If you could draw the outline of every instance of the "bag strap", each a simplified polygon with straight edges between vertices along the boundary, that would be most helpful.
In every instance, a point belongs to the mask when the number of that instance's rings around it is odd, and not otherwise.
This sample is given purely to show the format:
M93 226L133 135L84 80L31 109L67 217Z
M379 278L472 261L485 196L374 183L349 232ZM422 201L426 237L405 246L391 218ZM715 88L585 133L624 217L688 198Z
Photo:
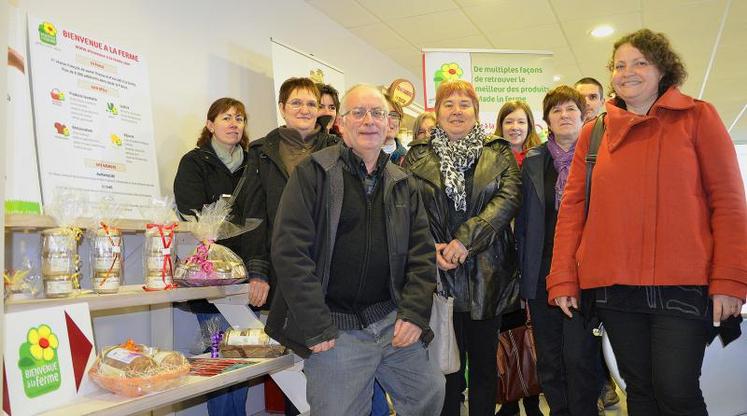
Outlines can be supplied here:
M588 215L590 202L592 179L592 173L596 162L599 146L600 146L605 129L604 120L606 113L601 113L596 119L595 123L592 130L590 144L588 151L585 158L586 166L585 209L585 219Z

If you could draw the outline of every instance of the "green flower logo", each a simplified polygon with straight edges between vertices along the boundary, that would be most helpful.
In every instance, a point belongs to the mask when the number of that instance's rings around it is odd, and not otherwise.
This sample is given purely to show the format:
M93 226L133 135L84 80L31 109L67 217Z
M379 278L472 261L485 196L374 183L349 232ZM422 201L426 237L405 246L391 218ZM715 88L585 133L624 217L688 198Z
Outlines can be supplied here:
M451 62L453 63L444 63L434 74L434 81L436 89L437 90L441 83L444 82L453 80L460 79L463 74L463 71L459 64Z
M56 39L57 29L52 23L44 21L46 22L41 23L38 28L40 39L43 43L46 43L52 45L56 45L57 41Z
M18 366L22 374L24 390L27 397L31 398L40 396L58 389L62 383L57 351L59 344L58 337L47 324L42 324L37 327L33 327L28 330L26 340L19 348L19 357Z

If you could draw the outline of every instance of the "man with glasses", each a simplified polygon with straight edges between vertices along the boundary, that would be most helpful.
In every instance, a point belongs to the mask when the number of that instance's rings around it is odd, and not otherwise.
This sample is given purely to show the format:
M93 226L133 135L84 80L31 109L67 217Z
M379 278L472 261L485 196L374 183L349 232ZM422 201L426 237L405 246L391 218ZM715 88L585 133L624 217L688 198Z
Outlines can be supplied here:
M382 150L390 156L390 160L397 165L401 166L407 151L396 136L398 135L404 114L401 106L393 101L389 95L385 95L387 102L389 112L388 115L388 125L385 142Z
M266 327L267 333L305 358L304 370L308 381L306 394L314 415L367 415L371 413L371 396L375 378L389 392L397 412L406 415L434 415L440 413L444 392L444 379L436 365L428 359L425 346L433 337L428 325L435 282L435 251L423 205L412 178L392 163L382 149L388 126L388 108L384 96L372 85L356 85L343 97L341 119L344 143L321 150L299 164L289 180L280 202L271 250L278 286Z

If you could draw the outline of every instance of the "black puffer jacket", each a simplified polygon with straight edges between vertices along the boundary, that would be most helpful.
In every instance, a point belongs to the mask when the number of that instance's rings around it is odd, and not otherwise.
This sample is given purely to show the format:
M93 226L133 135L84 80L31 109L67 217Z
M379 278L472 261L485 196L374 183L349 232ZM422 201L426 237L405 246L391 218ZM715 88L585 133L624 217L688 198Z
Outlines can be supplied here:
M272 291L274 287L274 279L270 263L270 247L274 222L280 198L288 180L288 173L280 157L279 146L281 139L278 129L274 129L264 137L250 143L244 176L246 179L238 199L244 218L257 218L263 220L258 227L242 236L242 250L241 255L246 265L248 273L269 282ZM313 152L340 142L339 138L321 131L314 137L308 138L314 142ZM272 292L267 298L272 300Z
M273 234L272 251L273 265L278 277L278 286L265 329L268 335L289 347L304 358L311 354L308 347L337 337L338 331L325 300L325 296L330 276L331 261L343 202L344 188L343 179L344 153L351 150L341 144L318 151L298 166L289 180L278 208L277 221L283 225ZM393 301L397 307L397 318L411 322L423 330L421 340L427 344L434 335L428 326L432 303L432 294L435 288L435 252L433 240L428 230L428 221L424 206L416 188L416 180L399 167L387 161L381 181L385 211L390 273L389 285Z
M497 136L487 136L484 141L484 147L474 169L473 184L468 207L467 220L459 226L453 234L449 231L448 208L454 203L446 194L440 170L440 160L428 142L415 143L411 148L405 165L419 181L420 192L429 216L431 233L437 243L447 243L456 238L470 251L464 264L452 271L440 274L445 287L453 292L457 279L468 279L469 286L471 318L475 320L490 319L510 310L518 296L518 280L516 250L513 234L510 225L518 210L520 203L520 172L507 142Z
M215 202L224 194L231 195L234 191L244 171L247 159L247 155L244 150L244 159L241 166L237 171L232 173L219 158L210 144L206 144L195 148L184 155L180 161L174 182L174 192L177 208L181 216L194 214L193 210L201 210L203 205ZM219 241L219 243L228 247L240 255L241 236ZM234 209L233 215L238 219L240 215L240 209Z

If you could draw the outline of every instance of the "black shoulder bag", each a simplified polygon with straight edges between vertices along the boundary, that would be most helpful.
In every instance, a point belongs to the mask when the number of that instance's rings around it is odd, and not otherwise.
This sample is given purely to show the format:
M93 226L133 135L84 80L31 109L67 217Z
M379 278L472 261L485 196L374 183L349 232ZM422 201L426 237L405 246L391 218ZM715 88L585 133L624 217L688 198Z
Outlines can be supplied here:
M601 113L596 119L592 130L589 149L585 158L586 165L585 198L585 219L588 215L590 201L592 180L592 173L596 162L598 151L605 129L604 120L606 113Z

